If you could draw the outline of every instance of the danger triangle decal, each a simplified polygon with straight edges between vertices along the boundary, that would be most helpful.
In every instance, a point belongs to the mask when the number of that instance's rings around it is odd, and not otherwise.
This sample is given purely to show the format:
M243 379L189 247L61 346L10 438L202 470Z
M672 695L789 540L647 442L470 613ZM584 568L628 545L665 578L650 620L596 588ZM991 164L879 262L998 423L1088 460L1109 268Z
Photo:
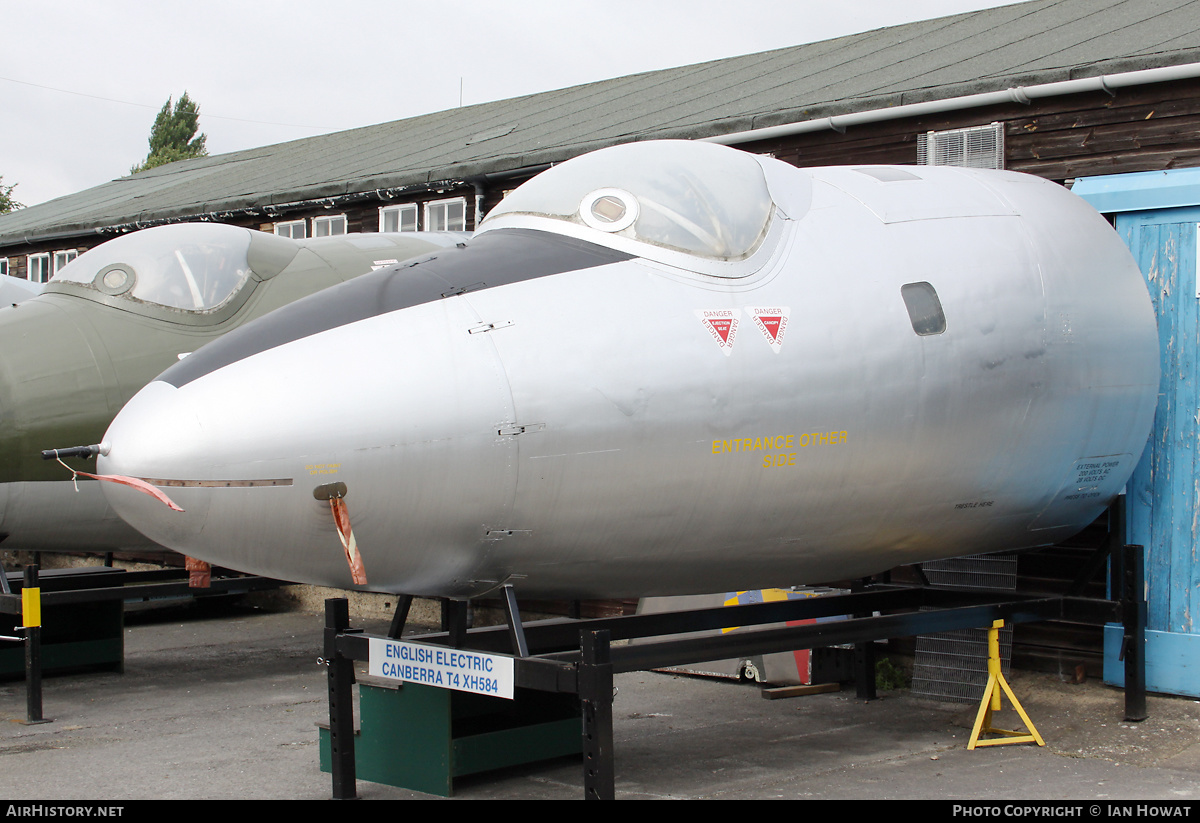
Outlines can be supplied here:
M724 354L730 355L734 344L743 311L749 315L751 321L764 337L773 351L778 354L782 347L789 322L790 308L783 306L768 306L764 307L745 307L745 309L694 309L695 316L700 319L705 328Z
M719 309L717 310L695 310L695 314L702 322L725 355L729 355L735 342L740 316L740 309Z
M746 311L750 316L754 324L764 336L774 352L778 354L781 349L788 324L790 312L789 307L772 306L774 307L746 307Z

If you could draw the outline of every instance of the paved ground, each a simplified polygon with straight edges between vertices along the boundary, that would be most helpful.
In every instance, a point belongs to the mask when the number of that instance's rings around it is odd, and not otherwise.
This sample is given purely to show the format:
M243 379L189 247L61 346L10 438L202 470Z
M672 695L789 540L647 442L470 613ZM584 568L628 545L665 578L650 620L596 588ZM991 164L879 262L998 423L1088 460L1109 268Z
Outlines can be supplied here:
M1191 699L1150 696L1147 722L1122 722L1122 694L1097 683L1070 686L1049 675L1015 675L1014 688L1048 745L965 750L974 710L921 700L899 690L867 704L847 692L765 701L753 685L653 673L618 675L614 711L618 798L744 798L1082 800L1150 800L1186 803L1200 798L1200 703ZM331 796L331 777L319 770L316 723L327 718L319 615L238 610L207 618L177 611L127 625L125 674L102 673L49 678L45 685L45 714L55 722L27 727L23 682L0 684L0 798L7 800L251 798L324 799ZM581 767L577 759L565 759L458 781L457 798L581 798ZM357 786L362 799L400 799L428 796L362 781Z

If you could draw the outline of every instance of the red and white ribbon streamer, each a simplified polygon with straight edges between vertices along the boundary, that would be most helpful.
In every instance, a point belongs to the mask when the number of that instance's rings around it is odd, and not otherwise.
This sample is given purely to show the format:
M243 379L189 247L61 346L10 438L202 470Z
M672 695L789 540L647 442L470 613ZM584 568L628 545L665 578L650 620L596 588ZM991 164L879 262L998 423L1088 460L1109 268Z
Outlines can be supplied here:
M367 579L365 568L352 531L347 507L344 499L339 497L330 497L330 503L334 519L352 575L353 582L358 585L367 585Z

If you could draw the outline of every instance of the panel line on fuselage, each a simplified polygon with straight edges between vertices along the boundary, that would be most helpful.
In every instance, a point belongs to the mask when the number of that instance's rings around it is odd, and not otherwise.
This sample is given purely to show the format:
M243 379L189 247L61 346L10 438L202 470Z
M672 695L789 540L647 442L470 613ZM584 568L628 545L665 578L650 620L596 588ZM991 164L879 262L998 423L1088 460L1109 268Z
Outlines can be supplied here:
M164 487L231 488L293 486L295 481L291 478L236 480L195 480L148 478L136 478L152 485Z

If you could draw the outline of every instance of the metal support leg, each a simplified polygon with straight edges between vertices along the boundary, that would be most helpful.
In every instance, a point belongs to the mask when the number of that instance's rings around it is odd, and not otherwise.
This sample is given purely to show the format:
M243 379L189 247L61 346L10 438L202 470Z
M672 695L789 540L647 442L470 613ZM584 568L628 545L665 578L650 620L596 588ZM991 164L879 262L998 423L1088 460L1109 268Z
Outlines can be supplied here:
M397 600L395 612L388 633L388 637L392 639L400 639L410 611L413 600L413 595L400 595Z
M448 632L450 644L455 648L461 648L465 642L469 623L468 616L469 601L455 600L446 600L444 604L443 620L444 624L444 629Z
M337 636L349 628L348 600L343 598L325 600L326 623L324 633L324 650L327 669L331 765L333 799L356 799L356 777L354 743L354 717L352 693L354 678L353 660L341 656L337 649Z
M1123 617L1124 631L1123 646L1125 673L1125 720L1135 722L1147 719L1145 660L1145 632L1147 609L1144 594L1144 555L1142 546L1128 545L1123 548L1121 601L1123 605Z
M855 643L854 662L854 675L857 699L872 700L877 699L876 680L876 663L875 646L873 641ZM858 585L851 588L855 591L861 591L871 585L871 578L863 578ZM871 617L867 614L855 614L854 617ZM920 566L915 567L920 574Z
M615 775L613 751L613 722L612 718L613 674L610 652L610 633L607 629L582 633L581 642L582 660L579 671L579 691L583 715L584 799L615 799Z
M529 656L528 646L520 616L515 593L511 585L506 584L502 587L505 610L508 622L510 639L512 643L514 656L522 658Z
M877 699L876 678L876 662L875 645L873 641L855 644L854 669L857 699L872 700Z

